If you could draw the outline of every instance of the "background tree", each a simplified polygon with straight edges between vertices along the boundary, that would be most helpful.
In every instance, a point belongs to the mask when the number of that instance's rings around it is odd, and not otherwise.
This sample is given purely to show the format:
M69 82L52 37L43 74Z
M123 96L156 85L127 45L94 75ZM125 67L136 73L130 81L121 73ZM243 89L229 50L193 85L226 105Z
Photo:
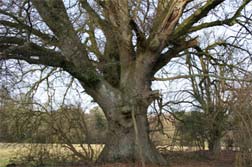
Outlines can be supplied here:
M78 106L63 106L57 110L49 111L45 108L41 107L41 105L34 103L31 98L24 98L24 95L15 98L8 96L4 96L5 98L1 96L0 125L0 142L7 143L28 143L22 147L27 147L27 154L21 155L25 157L34 156L34 160L39 158L37 153L43 154L43 150L47 152L50 148L55 149L56 147L61 148L62 151L67 149L74 157L85 162L94 160L100 152L101 146L91 146L93 144L104 143L105 136L107 127L107 123L99 108L94 108L92 113L86 113ZM43 160L51 160L46 155ZM7 94L2 92L1 94Z
M77 79L85 90L101 107L108 121L108 140L98 160L103 161L129 161L142 160L142 162L166 164L165 160L155 149L150 141L147 117L147 109L154 99L159 98L159 93L150 89L154 75L175 57L182 57L188 48L194 48L200 44L195 32L216 26L232 26L239 23L243 25L249 24L245 21L252 16L244 10L251 0L238 1L234 6L230 5L231 1L225 0L211 0L203 1L182 0L156 1L152 0L136 1L127 0L95 1L80 0L72 1L55 0L45 1L38 0L18 1L18 2L10 0L2 2L0 10L1 37L0 42L0 56L2 60L12 59L23 60L31 64L38 64L62 69Z
M237 154L236 161L236 167L244 166L248 166L252 164L252 159L251 148L252 144L251 139L252 132L251 130L252 124L251 120L252 116L251 110L252 112L251 97L252 99L251 88L251 82L241 81L239 82L235 82L235 87L233 88L232 95L232 101L230 104L231 108L231 112L233 127L233 138L235 145L236 145L240 148L240 152ZM251 75L247 74L248 75L243 78L248 79L249 79Z
M89 114L87 114L87 124L88 128L91 133L90 134L91 142L97 144L97 143L104 144L106 138L107 128L107 121L104 115L102 109L98 107L95 107L91 109Z
M188 63L189 73L191 77L192 90L191 94L198 104L199 109L203 111L205 122L205 132L209 150L215 153L221 152L221 139L225 133L228 129L228 124L227 120L228 116L228 112L230 108L228 104L229 96L226 92L226 80L223 76L228 76L227 71L231 71L228 68L228 64L223 64L226 62L218 62L215 60L216 66L212 66L211 57L202 55L200 55L198 60L195 58L188 57ZM208 48L202 53L209 53ZM196 66L196 61L199 61L200 66ZM195 76L199 76L199 78L195 78Z
M184 146L188 146L197 147L201 150L204 150L205 148L205 142L207 138L207 122L206 124L207 118L206 119L203 112L195 111L190 111L192 112L187 112L180 115L180 121L178 121L177 119L175 127L176 125L177 135L179 136L173 136L179 139L179 144L177 145Z
M11 100L12 100L8 91L6 88L2 87L1 89L0 98L0 120L1 124L0 133L0 140L3 141L8 141L6 140L10 139L9 130L8 122L7 115L4 111L8 109L11 105Z

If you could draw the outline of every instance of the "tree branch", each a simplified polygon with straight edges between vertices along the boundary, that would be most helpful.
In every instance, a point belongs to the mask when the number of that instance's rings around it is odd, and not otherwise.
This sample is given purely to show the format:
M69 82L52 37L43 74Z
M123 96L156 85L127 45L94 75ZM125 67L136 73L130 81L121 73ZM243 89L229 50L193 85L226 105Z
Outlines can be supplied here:
M12 37L1 37L0 40L0 60L5 60L12 59L23 60L31 64L40 64L48 66L65 68L67 64L69 64L60 53L50 49L44 48L40 46L20 38Z
M57 39L53 39L53 37L38 30L27 25L23 23L15 23L10 21L0 20L0 25L2 25L10 28L14 28L18 30L27 30L31 32L29 33L31 33L45 41L47 44L51 44L55 46L58 46Z
M155 73L164 66L173 58L178 56L179 52L180 52L186 49L197 46L198 44L198 42L196 38L192 39L188 41L186 41L176 44L176 46L173 46L175 47L168 50L168 51L160 55L156 63L155 64L153 71L153 73Z
M175 39L184 35L188 32L188 31L193 25L194 24L204 17L209 13L209 11L213 9L223 2L225 1L223 0L208 0L205 5L200 8L189 17L185 20L178 26L173 34L173 39Z
M73 36L75 33L66 11L64 4L62 0L54 0L46 1L36 0L32 0L33 5L34 5L42 18L48 26L58 38L65 38L67 37L66 34Z
M82 8L84 8L92 19L99 25L102 30L107 31L108 31L108 27L111 26L105 22L107 21L102 19L101 18L96 12L90 5L87 1L88 0L80 0L80 2L82 6Z
M66 11L64 4L62 0L54 0L46 1L36 0L32 0L33 5L35 6L38 11L40 15L44 21L57 37L59 41L59 47L62 51L62 55L66 58L66 60L72 63L74 68L76 69L75 72L78 71L75 75L82 76L82 81L89 85L90 84L94 85L94 83L100 81L100 74L96 70L95 66L91 62L88 56L87 50L82 44L80 40L75 31ZM83 66L85 67L83 70Z
M159 17L157 17L154 23L152 31L149 40L148 38L149 43L149 47L151 50L161 52L163 49L167 44L167 42L170 36L173 32L181 16L186 5L191 0L179 0L175 1L169 1L169 2L163 11L163 13L161 13Z
M222 80L235 81L239 81L252 82L252 79L245 79L233 78L221 76L216 75L212 74L194 74L192 75L181 75L172 77L160 78L157 77L153 78L153 80L158 81L167 81L181 79L188 79L198 77L210 77Z
M242 4L235 13L232 17L224 20L220 20L214 21L213 22L203 23L197 26L191 27L188 32L194 32L198 30L202 30L200 29L216 26L226 25L230 26L234 25L236 23L236 19L240 16L241 12L247 5L247 4L251 2L251 0L244 0Z

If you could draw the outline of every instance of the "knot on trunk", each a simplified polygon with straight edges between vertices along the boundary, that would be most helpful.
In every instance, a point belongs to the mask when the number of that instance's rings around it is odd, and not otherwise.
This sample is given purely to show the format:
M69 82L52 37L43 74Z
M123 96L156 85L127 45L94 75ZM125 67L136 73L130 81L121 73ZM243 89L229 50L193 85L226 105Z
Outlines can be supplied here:
M124 106L121 108L121 113L124 119L127 120L131 120L132 118L131 114L132 110L132 106L128 105Z

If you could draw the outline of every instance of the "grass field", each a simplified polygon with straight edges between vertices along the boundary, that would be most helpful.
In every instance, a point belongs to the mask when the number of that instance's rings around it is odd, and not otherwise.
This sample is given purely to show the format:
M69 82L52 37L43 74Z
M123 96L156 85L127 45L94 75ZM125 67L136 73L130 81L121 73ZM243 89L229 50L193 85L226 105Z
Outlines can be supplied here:
M35 160L34 156L38 159L45 159L49 157L53 159L53 158L57 159L61 159L62 161L66 160L73 160L72 152L68 149L62 145L56 144L16 144L0 143L0 167L4 167L11 162L11 160L15 159L16 160L21 156L23 156L27 158L28 156L32 155L31 159ZM103 145L91 145L93 153L93 158L97 158L103 147ZM75 149L81 152L82 148L78 145L74 145ZM89 151L87 145L83 146L86 151ZM33 149L30 148L32 147Z
M231 152L223 151L217 159L211 157L208 151L204 151L199 153L196 151L188 151L184 150L182 151L177 150L173 151L169 151L164 155L169 160L172 167L230 167L234 166L234 160L235 152ZM11 160L19 155L30 154L27 148L37 146L37 144L6 144L0 143L0 167L5 167ZM45 147L52 153L56 153L62 156L72 158L70 152L66 148L62 148L61 145L55 144L40 144L39 147ZM95 167L132 167L132 165L122 164L108 164L106 165L100 165ZM96 158L103 147L102 145L92 145L93 150L96 151ZM63 162L65 166L67 164L63 161L66 159L59 159L60 161L54 163ZM36 159L40 154L35 153ZM76 165L69 165L68 167L73 166L71 167L76 167ZM81 148L77 145L74 146L78 149ZM142 165L133 165L136 167L140 167ZM53 163L55 159L51 159ZM71 162L75 161L73 158ZM43 151L41 155L44 155ZM53 149L51 149L53 145ZM83 167L86 165L82 165ZM153 167L155 166L150 166Z
M14 145L6 144L4 144L0 143L0 167L4 167L8 164L11 159L15 158L17 154L17 150Z
M4 150L1 150L0 153L0 167L4 167L9 163L9 159L10 159L12 155L11 154L10 155L8 151ZM7 154L5 153L7 152Z

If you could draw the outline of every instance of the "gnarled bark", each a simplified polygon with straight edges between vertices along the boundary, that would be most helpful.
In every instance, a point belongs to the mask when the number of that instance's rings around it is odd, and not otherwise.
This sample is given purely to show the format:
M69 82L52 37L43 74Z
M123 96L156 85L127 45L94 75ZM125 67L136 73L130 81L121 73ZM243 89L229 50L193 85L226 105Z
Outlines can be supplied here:
M108 122L108 133L106 142L105 147L102 152L100 156L98 161L103 162L144 162L150 164L167 165L167 162L162 156L155 148L150 140L148 130L147 110L147 106L130 106L131 110L124 111L124 109L118 109L118 113L122 113L118 116L119 114L115 117L107 116ZM134 127L134 120L136 123L136 127ZM135 115L131 114L135 112ZM133 116L135 117L133 120ZM135 133L138 132L138 134Z

